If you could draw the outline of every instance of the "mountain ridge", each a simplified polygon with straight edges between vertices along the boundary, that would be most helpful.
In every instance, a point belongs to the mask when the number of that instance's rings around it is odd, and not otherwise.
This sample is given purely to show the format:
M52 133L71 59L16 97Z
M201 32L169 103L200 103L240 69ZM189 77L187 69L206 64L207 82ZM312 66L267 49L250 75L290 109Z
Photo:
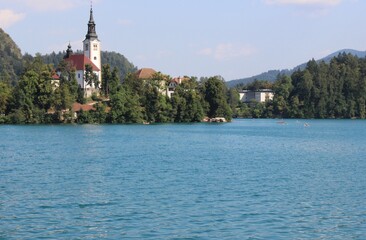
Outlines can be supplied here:
M308 62L298 65L291 69L274 70L270 70L254 76L250 77L232 80L226 82L227 87L235 87L236 85L243 84L247 84L252 82L257 79L258 80L264 80L272 82L276 80L278 74L283 75L290 75L295 71L299 69L302 70L306 67L307 63ZM366 51L362 51L351 49L342 49L328 55L320 59L316 60L318 62L325 61L323 62L329 63L331 59L337 56L342 53L351 54L360 58L366 57Z

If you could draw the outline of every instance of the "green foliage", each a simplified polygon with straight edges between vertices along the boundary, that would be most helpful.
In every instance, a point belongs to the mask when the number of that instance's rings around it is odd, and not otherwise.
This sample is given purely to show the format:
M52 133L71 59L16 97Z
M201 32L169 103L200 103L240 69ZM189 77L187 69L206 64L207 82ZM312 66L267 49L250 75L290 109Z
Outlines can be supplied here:
M111 70L112 69L116 68L118 72L118 78L120 79L124 79L129 73L133 73L137 70L135 66L125 58L122 54L114 52L102 51L101 52L101 62L110 66ZM47 64L51 64L55 67L59 65L62 61L66 53L64 50L63 52L59 52L57 53L53 52L50 54L42 55L42 57L43 61ZM82 52L77 52L77 54L82 54Z
M139 102L139 97L131 92L129 89L121 88L111 96L111 100L110 123L143 123L143 114L142 109Z
M239 92L236 88L230 88L228 92L228 102L232 111L233 118L234 117L238 117L238 106L240 105Z
M102 67L102 78L101 89L101 93L105 96L109 96L110 87L110 83L112 78L112 75L110 69L110 65L108 64L104 64Z
M7 33L5 33L0 27L0 81L8 83L12 85L15 85L17 81L19 76L23 70L23 64L22 55L20 50L16 44Z
M92 65L88 64L86 64L85 67L85 73L84 78L85 76L85 81L88 85L92 87L99 88L99 81L98 76L94 73Z
M7 110L7 107L9 103L9 101L11 97L12 90L11 86L7 83L0 81L0 115L2 115L6 114Z
M31 61L27 63L24 74L22 74L18 83L11 92L11 96L9 98L5 87L0 93L6 97L1 97L1 103L6 103L7 105L6 109L8 114L7 118L10 123L28 124L41 123L51 123L58 122L62 116L61 111L67 109L69 109L76 98L75 94L75 82L63 78L60 80L59 87L55 88L51 80L52 73L52 68L48 65L43 64L42 59L38 56ZM59 115L59 119L55 117Z
M179 86L177 87L171 99L172 108L173 122L199 122L204 118L204 113L202 103L203 100L197 89L193 86L197 86L197 82L184 82ZM190 81L196 81L191 79Z
M77 113L77 116L76 123L81 124L99 124L106 123L107 119L107 117L106 106L101 102L98 103L94 105L95 109L96 110L86 111L81 111Z
M130 73L134 73L137 69L126 57L119 53L114 52L102 51L101 54L101 59L102 63L110 65L110 69L115 69L118 74L118 79L123 79Z
M246 89L256 91L260 89L272 89L273 87L273 83L270 82L265 80L261 80L255 79L254 81L245 85L243 85L242 89Z
M275 96L272 102L267 103L266 109L260 117L269 117L271 112L273 117L308 118L365 118L366 72L366 58L361 59L349 54L340 54L331 60L329 64L322 62L319 63L313 60L309 61L304 70L298 70L293 73L290 78L286 76L279 76L274 85Z
M207 113L208 117L212 118L219 117L224 117L228 120L231 120L232 116L232 112L227 102L226 97L227 88L223 80L218 78L219 77L212 77L210 78L204 82L203 91L204 98L205 100L208 104L208 111Z

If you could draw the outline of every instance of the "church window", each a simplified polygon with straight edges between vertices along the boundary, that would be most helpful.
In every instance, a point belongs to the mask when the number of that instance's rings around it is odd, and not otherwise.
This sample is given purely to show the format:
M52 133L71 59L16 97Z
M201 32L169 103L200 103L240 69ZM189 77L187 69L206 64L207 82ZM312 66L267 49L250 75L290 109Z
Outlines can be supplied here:
M80 78L80 73L78 73L78 78Z
M97 57L94 57L94 60L97 60Z
M88 50L88 46L89 48L88 44L85 44L85 50Z
M97 51L98 50L98 46L99 45L95 44L92 46L94 47L94 51Z

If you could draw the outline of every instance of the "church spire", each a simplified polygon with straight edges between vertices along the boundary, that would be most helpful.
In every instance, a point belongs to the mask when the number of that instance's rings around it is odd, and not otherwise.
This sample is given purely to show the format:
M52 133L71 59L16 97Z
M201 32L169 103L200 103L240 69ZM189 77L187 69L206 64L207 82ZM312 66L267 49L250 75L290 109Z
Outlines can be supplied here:
M90 13L90 18L88 24L88 33L87 31L86 39L91 39L89 40L97 39L98 37L96 33L95 27L96 25L94 21L93 14L93 9L91 4Z
M73 52L70 42L69 43L68 48L66 52L66 56L65 54L64 59L70 58L70 57L73 53Z

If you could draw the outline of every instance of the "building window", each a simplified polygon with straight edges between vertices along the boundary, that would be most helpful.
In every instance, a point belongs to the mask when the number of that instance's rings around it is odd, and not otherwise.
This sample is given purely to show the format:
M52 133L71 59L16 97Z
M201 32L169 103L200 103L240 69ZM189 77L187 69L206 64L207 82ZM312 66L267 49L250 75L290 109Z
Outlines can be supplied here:
M93 45L94 51L97 51L98 49L98 45L96 44Z
M78 73L78 77L80 80L80 73Z
M89 47L88 44L85 44L85 50L87 51Z
M94 60L97 60L97 57L94 57Z

